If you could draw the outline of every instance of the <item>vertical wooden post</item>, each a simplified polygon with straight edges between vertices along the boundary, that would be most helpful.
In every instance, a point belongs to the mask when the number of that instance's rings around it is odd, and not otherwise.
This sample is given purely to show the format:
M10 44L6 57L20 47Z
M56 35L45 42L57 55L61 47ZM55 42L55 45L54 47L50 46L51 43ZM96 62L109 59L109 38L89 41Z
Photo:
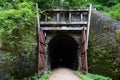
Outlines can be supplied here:
M47 50L48 46L46 40L45 42L45 59L44 64L45 72L48 72L48 57ZM45 39L46 39L47 33L45 33Z
M71 12L69 12L69 23L71 23Z
M87 56L86 43L86 39L85 30L84 27L81 35L82 41L82 58L81 56L82 69L84 73L88 73L88 67L87 60Z
M36 12L37 16L37 28L38 36L37 34L38 38L38 73L41 74L44 70L44 60L45 48L44 50L45 44L45 38L42 30L40 30L40 21L38 8L38 4L36 2L36 4L37 14Z
M57 22L59 22L59 18L60 16L59 12L57 12Z
M90 3L89 11L88 20L87 29L86 42L86 49L88 49L88 45L89 35L90 24L90 20L91 16L92 5Z
M81 17L81 22L83 22L83 16L82 11L80 15Z

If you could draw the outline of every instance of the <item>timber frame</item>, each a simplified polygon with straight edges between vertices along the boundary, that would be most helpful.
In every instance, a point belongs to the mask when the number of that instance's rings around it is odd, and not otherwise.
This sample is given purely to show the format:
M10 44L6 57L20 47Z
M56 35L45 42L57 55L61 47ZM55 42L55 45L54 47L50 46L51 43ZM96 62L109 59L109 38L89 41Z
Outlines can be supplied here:
M50 66L48 56L48 52L47 47L48 49L48 44L52 38L53 37L58 33L66 33L73 37L79 45L78 50L79 65L78 68L79 71L84 71L82 72L88 73L87 55L88 44L89 34L90 25L91 11L92 7L90 4L90 6L86 8L74 9L58 9L46 10L45 14L47 15L41 14L41 17L39 17L38 3L37 5L36 3L37 15L37 21L38 25L37 29L38 35L38 73L41 74L43 72L48 72L46 71L50 70Z

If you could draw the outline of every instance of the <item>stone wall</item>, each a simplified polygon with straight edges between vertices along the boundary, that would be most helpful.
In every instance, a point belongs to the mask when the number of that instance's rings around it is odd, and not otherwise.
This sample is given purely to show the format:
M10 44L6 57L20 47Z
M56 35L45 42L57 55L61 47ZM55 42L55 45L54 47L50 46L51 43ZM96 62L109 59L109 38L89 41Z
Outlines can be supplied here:
M89 43L88 56L89 72L102 75L111 77L112 78L115 80L119 80L118 78L120 77L118 73L120 72L118 65L120 64L120 60L119 62L120 56L118 56L120 51L119 46L120 48L120 41L119 43L116 37L116 32L120 30L120 22L96 10L92 10L91 21L90 30ZM116 62L115 63L115 64L112 63Z
M109 43L116 43L116 33L115 35L116 31L120 30L120 22L114 19L113 19L110 17L96 10L92 10L91 19L90 36L94 34L98 37L96 37L98 41L98 44Z
M118 21L106 15L105 14L93 9L92 11L91 18L91 26L101 29L102 29L112 32L119 30L120 30L120 21Z

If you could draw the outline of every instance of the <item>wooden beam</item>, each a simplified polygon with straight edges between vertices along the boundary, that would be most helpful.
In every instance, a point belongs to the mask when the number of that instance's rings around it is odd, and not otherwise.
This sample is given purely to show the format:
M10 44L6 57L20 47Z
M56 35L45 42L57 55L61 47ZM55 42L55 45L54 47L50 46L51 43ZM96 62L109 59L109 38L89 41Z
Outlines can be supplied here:
M62 30L73 30L71 31L75 30L78 31L79 30L83 30L84 27L42 27L42 30L48 31L51 30L49 31L53 30L57 30L55 31ZM85 29L86 31L86 28Z
M56 12L54 11L59 12L63 11L76 12L82 11L86 12L84 11L88 12L90 10L87 8L82 8L78 9L49 9L45 11L53 12L51 11Z
M82 25L87 24L87 21L83 22L70 22L72 23L68 22L40 22L41 25L80 25L84 24Z
M91 15L92 5L91 3L89 9L88 22L87 28L86 41L86 49L88 49L88 43L89 35L90 23Z

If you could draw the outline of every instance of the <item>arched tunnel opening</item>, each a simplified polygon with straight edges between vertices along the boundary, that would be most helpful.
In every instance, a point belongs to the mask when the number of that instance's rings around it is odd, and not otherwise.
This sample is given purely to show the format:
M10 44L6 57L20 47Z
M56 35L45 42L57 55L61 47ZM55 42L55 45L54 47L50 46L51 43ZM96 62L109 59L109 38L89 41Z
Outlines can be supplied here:
M78 70L78 57L77 53L78 49L78 44L74 38L68 35L64 35L66 34L62 35L57 35L53 37L50 41L48 45L49 58L51 70L58 68L67 68L75 70Z

